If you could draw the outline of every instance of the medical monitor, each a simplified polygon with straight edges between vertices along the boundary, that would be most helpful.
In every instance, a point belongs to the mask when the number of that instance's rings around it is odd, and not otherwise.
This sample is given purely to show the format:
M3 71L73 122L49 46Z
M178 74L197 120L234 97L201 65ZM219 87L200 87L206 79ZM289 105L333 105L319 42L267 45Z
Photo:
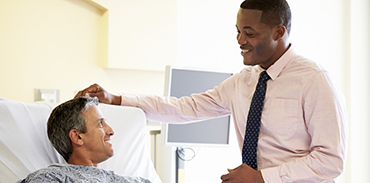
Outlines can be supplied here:
M179 124L162 123L162 128L161 132L162 142L165 145L181 147L190 146L225 146L229 144L230 115L216 118L193 123ZM218 85L232 75L232 73L219 72L202 70L190 69L168 66L166 67L165 96L171 96L176 97L189 96L194 93L202 93Z

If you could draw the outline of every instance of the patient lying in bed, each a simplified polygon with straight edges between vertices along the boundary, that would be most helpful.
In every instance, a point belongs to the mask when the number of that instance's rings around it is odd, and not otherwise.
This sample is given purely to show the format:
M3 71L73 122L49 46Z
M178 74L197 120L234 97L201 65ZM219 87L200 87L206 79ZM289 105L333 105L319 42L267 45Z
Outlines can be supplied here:
M113 156L113 151L110 138L114 133L113 129L107 124L102 113L97 106L98 102L98 98L81 97L66 102L58 106L52 111L47 124L47 131L49 139L56 150L61 154L68 164L54 164L48 167L29 174L26 178L17 182L107 182L140 183L152 183L148 180L140 177L121 176L113 172L97 168L98 164Z

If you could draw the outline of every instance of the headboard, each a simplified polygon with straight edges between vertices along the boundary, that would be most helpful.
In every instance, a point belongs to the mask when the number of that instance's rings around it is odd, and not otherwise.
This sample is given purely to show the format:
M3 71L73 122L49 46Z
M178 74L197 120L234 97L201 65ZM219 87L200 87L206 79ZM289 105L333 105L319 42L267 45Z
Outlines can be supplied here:
M65 163L64 159L60 156L52 146L48 139L46 131L46 124L51 111L57 104L42 102L27 103L0 98L0 182L14 182L24 178L30 173L42 168L44 168L53 163ZM112 141L114 152L114 156L99 165L100 168L115 171L117 174L131 176L140 176L148 179L155 183L162 183L155 170L148 151L146 148L146 120L144 112L140 109L131 107L116 106L103 104L98 105L108 123L116 133L112 137Z

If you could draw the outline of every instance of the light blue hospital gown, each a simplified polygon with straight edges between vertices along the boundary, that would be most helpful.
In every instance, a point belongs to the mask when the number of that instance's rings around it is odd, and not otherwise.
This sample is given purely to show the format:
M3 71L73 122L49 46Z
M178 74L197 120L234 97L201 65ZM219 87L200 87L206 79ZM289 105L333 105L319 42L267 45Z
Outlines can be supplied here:
M151 183L151 181L140 177L136 177L122 176L117 174L112 171L108 171L103 169L87 166L81 166L66 164L53 164L48 167L43 169L38 170L30 174L24 179L17 182L17 183L30 182L61 182L65 183L80 182L109 183L117 182L126 183Z

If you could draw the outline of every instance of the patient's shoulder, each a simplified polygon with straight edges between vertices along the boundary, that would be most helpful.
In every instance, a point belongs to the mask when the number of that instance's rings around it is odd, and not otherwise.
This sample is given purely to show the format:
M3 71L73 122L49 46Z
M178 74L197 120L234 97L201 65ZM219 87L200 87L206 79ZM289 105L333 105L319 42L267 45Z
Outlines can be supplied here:
M42 182L40 183L47 182L63 182L65 176L59 167L51 166L49 166L49 167L41 169L29 174L26 178L17 182L18 183L39 182Z
M53 164L48 167L44 168L43 168L31 173L24 179L17 182L17 183L21 183L26 182L24 183L33 182L39 182L43 183L44 182L66 182L64 181L67 175L64 173L66 173L63 169L63 167L67 167L65 165L61 164Z
M103 169L98 168L89 166L84 166L65 164L53 164L48 167L38 170L30 174L24 179L17 183L30 182L73 182L77 182L81 181L90 182L96 182L97 179L103 182L111 182L134 183L151 183L151 181L140 177L136 177L122 176L117 174L112 171L108 171Z

